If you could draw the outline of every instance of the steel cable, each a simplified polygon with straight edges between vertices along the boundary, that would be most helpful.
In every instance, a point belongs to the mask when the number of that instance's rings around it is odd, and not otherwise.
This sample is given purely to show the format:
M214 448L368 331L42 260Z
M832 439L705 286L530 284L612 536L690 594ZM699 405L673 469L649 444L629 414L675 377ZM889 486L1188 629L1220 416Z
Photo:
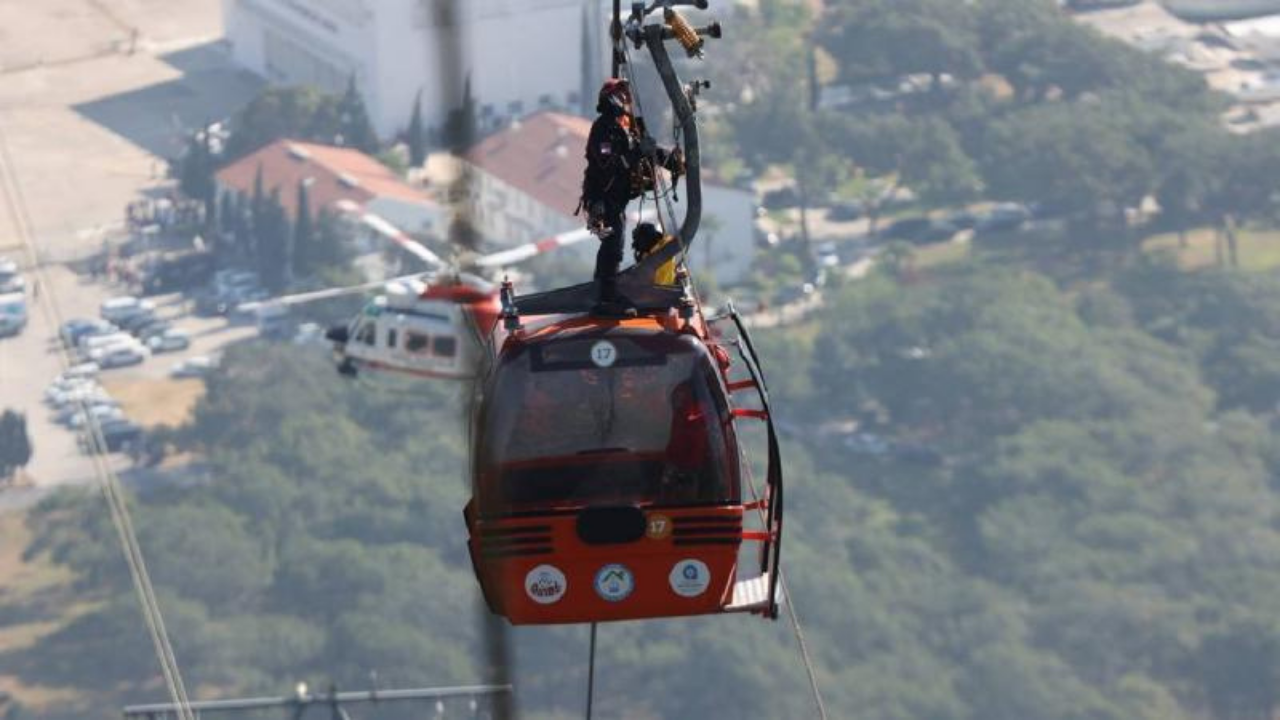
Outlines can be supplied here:
M117 534L167 688L181 720L195 720L177 662L134 528L129 508L118 478L104 456L106 443L97 420L89 414L86 400L80 399L79 408L86 418L85 430L88 436L88 450L98 482L106 499L114 528ZM37 283L45 289L35 301L49 326L56 331L63 321L56 297L56 289L47 276L34 241L33 226L4 132L0 122L0 191L4 196ZM58 341L60 361L64 370L73 366L69 350Z

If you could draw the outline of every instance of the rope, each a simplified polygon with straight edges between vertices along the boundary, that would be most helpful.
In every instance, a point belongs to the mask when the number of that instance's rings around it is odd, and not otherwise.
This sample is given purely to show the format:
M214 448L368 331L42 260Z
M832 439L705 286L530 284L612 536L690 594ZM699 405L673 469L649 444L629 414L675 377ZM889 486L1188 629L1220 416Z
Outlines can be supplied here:
M794 597L789 590L785 575L780 567L774 569L778 574L778 585L787 601L782 604L786 606L792 629L806 673L812 697L820 719L827 720L828 716L812 659L795 605ZM753 501L759 502L760 498L751 465L744 450L739 445L739 452ZM761 504L756 508L762 522L767 522L767 517L763 505Z
M106 444L99 425L88 413L87 402L79 402L80 410L87 418L86 427L90 442L89 454L94 466L95 473L107 502L113 524L118 537L166 685L180 720L195 720L190 703L137 538L127 502L117 477L104 456ZM17 177L7 140L0 122L0 193L4 196L37 283L45 289L35 300L48 325L56 330L62 325L62 316L57 302L54 284L48 278L34 242L33 226L20 182ZM64 370L73 365L68 349L58 341L60 363Z
M673 227L676 223L676 214L671 197L673 188L669 190L651 158L650 169L654 187L653 194L659 222L664 235L673 235L680 246L680 265L688 269L688 246L682 234L669 232L662 215L664 204ZM621 44L625 58L625 72L632 89L632 94L638 116L644 118L644 112L642 102L635 79L630 49L624 40ZM705 320L705 315L702 310L701 295L691 271L687 275L690 290L695 300L698 313Z
M593 709L595 665L597 630L597 623L592 623L590 627L589 664L585 719L592 720Z

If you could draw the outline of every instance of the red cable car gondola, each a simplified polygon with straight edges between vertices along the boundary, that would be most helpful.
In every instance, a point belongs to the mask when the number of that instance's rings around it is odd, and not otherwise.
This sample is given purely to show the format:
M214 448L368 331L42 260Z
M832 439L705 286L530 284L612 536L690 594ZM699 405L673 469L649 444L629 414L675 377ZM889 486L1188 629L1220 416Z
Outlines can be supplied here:
M697 232L701 210L700 158L693 104L698 85L682 86L662 43L679 36L670 26L641 24L649 8L637 5L625 33L636 45L647 45L671 102L685 142L687 207L678 238L618 277L618 288L638 306L634 319L594 317L595 291L590 283L517 299L507 283L502 294L503 317L478 377L473 434L472 498L465 511L472 562L489 607L515 624L574 623L739 612L777 618L782 508L782 466L763 378L747 332L731 306L727 316L736 326L737 363L703 314L686 272L674 286L654 285L655 269L685 253ZM758 498L739 444L738 423L764 421L768 469ZM739 556L745 542L757 544L756 567L740 572ZM696 31L681 20L686 35L719 35L718 25ZM752 392L755 407L739 406L736 395ZM667 4L664 16L678 18Z
M589 622L744 611L776 615L777 553L781 522L781 480L775 437L769 428L770 466L764 498L752 503L736 429L740 419L769 421L767 406L755 410L735 408L731 391L759 390L758 398L766 399L748 353L742 358L751 379L729 382L729 354L712 340L699 317L686 320L670 309L615 322L579 315L548 317L505 336L482 388L474 442L473 498L466 511L472 559L489 606L515 624ZM760 542L761 572L740 580L737 560L744 541ZM761 530L746 530L755 509L766 509Z

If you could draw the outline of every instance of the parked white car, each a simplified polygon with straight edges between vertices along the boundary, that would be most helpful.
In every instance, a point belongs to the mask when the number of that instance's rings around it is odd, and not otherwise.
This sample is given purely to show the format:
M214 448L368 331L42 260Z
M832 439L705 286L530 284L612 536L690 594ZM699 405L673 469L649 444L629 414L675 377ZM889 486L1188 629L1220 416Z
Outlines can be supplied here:
M24 293L26 284L24 277L20 273L17 263L8 259L0 259L0 295L12 293Z
M80 413L86 408L92 409L96 407L113 408L118 409L120 406L117 400L109 398L104 399L98 399L83 403L69 403L58 409L52 414L52 419L59 424L68 424L74 416Z
M171 370L171 376L175 378L193 378L204 377L217 367L217 360L207 356L196 356L175 364Z
M189 333L180 329L170 329L158 335L153 336L147 339L146 344L153 354L157 354L185 350L191 346L191 338Z
M22 291L0 294L0 338L19 334L26 327L28 319L26 297Z
M117 331L112 333L80 338L78 349L82 355L89 355L94 351L107 346L119 344L123 342L136 342L136 339L126 332Z
M100 387L94 378L66 377L58 376L46 389L44 395L46 402L52 401L57 395L71 392L75 390Z
M130 296L124 296L110 299L103 302L100 307L100 316L105 320L118 324L140 314L147 313L152 313L156 310L153 302Z
M87 408L87 413L82 410L73 413L68 422L68 426L72 429L77 430L84 428L89 424L90 419L100 425L109 420L120 420L126 418L121 408L104 405L94 405Z
M105 369L110 369L140 364L146 360L151 354L149 349L135 341L131 343L123 343L106 347L95 351L91 355L91 359Z
M79 379L91 379L96 377L100 373L100 368L94 363L82 363L69 368L57 376L54 382Z
M79 387L63 392L55 392L48 402L57 409L73 404L91 404L111 401L110 396L100 387L95 385L90 387Z

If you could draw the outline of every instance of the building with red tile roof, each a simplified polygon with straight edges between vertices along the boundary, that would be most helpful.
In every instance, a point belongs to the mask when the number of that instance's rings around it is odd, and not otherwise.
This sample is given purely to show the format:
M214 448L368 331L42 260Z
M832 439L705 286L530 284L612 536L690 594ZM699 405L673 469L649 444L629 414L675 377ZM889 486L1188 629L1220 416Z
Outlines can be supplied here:
M311 210L314 216L323 207L334 211L339 202L348 201L379 215L410 233L443 234L444 209L424 191L410 185L377 160L357 150L285 139L276 141L234 162L216 173L219 192L234 192L252 196L258 173L262 173L264 190L269 194L278 188L281 203L291 221L297 221L298 187L307 183Z
M514 245L583 226L584 218L575 216L586 166L585 149L592 121L585 118L554 112L540 112L518 121L479 142L464 154L464 160L473 171L471 203L474 221L483 237L498 245ZM699 246L692 251L693 270L711 266L718 281L727 285L747 278L754 253L754 196L748 191L704 182L704 228L699 237Z

